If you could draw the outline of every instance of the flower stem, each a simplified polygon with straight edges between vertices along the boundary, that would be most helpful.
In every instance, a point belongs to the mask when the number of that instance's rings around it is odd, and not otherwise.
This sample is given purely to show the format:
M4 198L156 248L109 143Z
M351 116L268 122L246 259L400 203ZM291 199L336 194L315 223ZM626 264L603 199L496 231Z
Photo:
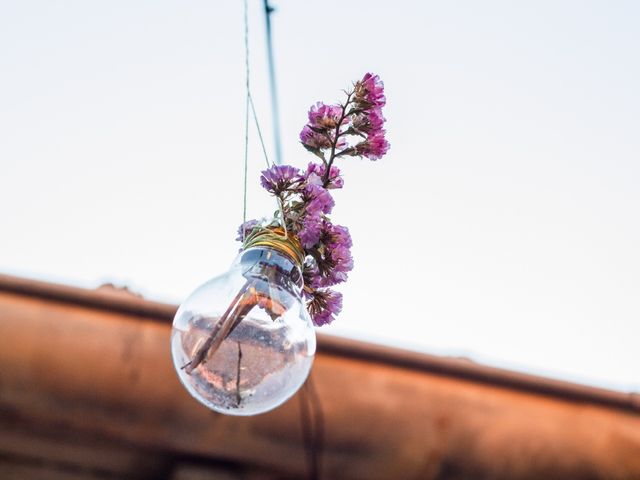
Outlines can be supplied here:
M345 103L341 105L342 113L336 127L334 138L331 143L331 149L328 162L326 163L326 167L323 180L323 185L325 189L328 186L330 181L330 170L334 160L336 157L336 150L339 139L341 135L340 129L344 120L349 116L350 112L347 114L347 109L351 102L351 97L354 93L347 93L347 98Z

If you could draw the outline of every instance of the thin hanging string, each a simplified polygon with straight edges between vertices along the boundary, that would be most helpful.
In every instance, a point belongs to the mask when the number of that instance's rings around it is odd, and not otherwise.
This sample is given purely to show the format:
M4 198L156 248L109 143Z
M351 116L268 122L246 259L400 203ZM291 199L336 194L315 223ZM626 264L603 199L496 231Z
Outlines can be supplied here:
M247 186L248 164L248 144L249 116L250 92L250 78L249 55L248 1L244 0L243 4L244 10L244 31L245 63L245 94L244 145L243 190L243 206L242 239L245 242L246 230L244 226L247 220Z
M263 137L255 107L251 93L250 74L249 26L248 11L248 0L243 0L243 7L244 35L245 75L245 107L244 130L243 188L243 224L246 223L247 211L248 152L249 140L249 112L251 110L267 167L271 165L269 159ZM245 233L243 228L243 242L245 238Z
M259 139L267 167L268 169L272 164L269 159L263 138L261 130L255 108L252 96L249 90L248 97L249 103L250 105Z
M251 92L250 75L249 25L248 12L248 0L243 0L244 20L245 77L245 88L246 92L245 99L245 120L244 125L245 129L244 142L243 193L243 226L247 220L247 199L248 163L249 125L249 111L251 111L255 124L267 168L272 167L272 162L270 162L255 106ZM278 201L278 208L280 212L281 222L284 229L284 236L287 237L288 233L284 216L283 205ZM243 227L242 237L244 243L246 233ZM279 157L279 149L277 154Z

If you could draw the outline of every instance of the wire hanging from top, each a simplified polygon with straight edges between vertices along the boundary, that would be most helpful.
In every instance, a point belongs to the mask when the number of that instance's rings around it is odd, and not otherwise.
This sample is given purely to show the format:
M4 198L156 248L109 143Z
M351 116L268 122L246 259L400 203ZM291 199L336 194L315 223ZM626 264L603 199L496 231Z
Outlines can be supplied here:
M248 164L248 144L249 116L250 84L249 50L248 13L248 0L243 0L244 14L243 18L244 22L245 71L245 107L244 130L244 150L243 173L243 226L246 222L247 206L247 186ZM242 235L244 243L245 236L244 228L242 228L243 233Z
M246 224L247 208L247 197L248 157L249 133L249 111L251 111L253 117L267 167L268 169L271 165L263 137L251 92L250 73L249 25L248 12L248 0L243 0L243 7L244 37L245 77L245 107L244 130L244 147L243 170L243 211L242 222ZM243 228L243 242L245 238L245 232Z

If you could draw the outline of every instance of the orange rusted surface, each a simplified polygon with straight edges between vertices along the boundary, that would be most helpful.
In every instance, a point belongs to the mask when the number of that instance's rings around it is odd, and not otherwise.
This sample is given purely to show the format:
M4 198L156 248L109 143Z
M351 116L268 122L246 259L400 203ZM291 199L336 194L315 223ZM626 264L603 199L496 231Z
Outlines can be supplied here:
M640 416L633 396L488 368L453 359L445 359L321 336L313 376L324 414L323 479L447 479L480 478L529 479L547 478L578 479L640 479ZM129 295L77 289L0 276L0 456L13 455L8 438L17 434L33 438L33 446L50 437L112 445L126 445L128 451L154 452L167 458L197 458L199 462L230 462L280 474L278 478L303 476L307 470L298 403L295 399L269 414L240 419L215 414L195 402L179 385L169 355L169 321L176 307L146 301ZM122 469L133 463L128 452L112 453ZM23 454L36 459L39 449L29 452L30 441L24 441ZM81 463L93 455L69 455L70 461ZM154 471L165 467L152 462Z

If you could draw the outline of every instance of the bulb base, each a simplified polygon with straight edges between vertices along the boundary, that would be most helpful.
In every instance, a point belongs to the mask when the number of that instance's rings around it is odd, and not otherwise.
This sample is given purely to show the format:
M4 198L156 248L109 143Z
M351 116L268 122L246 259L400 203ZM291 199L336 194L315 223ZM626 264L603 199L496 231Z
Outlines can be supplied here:
M263 246L272 248L290 258L301 268L304 263L305 257L305 253L301 243L297 236L285 231L282 227L270 227L263 228L251 233L245 240L243 247L243 251L253 247Z

